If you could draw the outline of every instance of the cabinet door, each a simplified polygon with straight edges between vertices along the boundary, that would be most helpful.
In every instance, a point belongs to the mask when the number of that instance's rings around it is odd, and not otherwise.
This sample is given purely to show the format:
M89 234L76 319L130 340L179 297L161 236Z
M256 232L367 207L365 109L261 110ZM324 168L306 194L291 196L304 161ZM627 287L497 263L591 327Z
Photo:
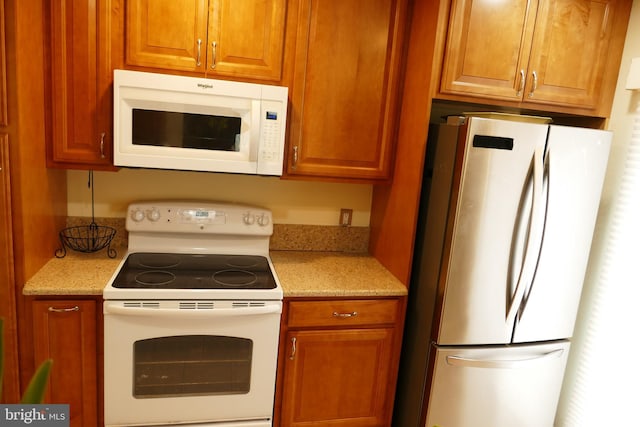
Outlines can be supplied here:
M4 318L4 376L0 392L3 397L3 402L19 401L20 395L19 379L18 346L14 269L14 264L11 192L9 148L9 138L8 134L0 132L0 318ZM0 10L2 6L2 0L0 0Z
M281 76L285 28L286 0L190 0L186 1L164 0L133 0L127 2L126 59L128 65L183 71L205 72L210 76L225 76L255 79L279 80Z
M0 126L8 126L7 109L6 65L5 27L5 23L4 0L0 0Z
M393 328L371 329L327 330L289 332L287 338L291 346L286 359L281 418L281 426L325 425L329 424L337 426L380 426L389 424L392 399L389 395L389 378L393 341Z
M441 93L479 95L485 97L509 100L521 100L523 93L536 15L537 0L511 0L504 2L497 2L493 0L453 0L442 72Z
M204 71L206 62L207 42L207 22L208 4L207 0L128 0L127 4L126 47L126 61L127 65L188 71Z
M37 300L32 303L33 314L34 358L37 365L50 357L53 361L47 393L45 401L51 403L62 403L70 405L70 426L75 427L88 427L97 425L98 390L97 385L97 357L96 336L97 332L96 301L92 300Z
M336 178L379 180L388 178L390 174L397 105L398 79L402 42L403 24L405 20L406 0L344 0L339 2L324 0L302 0L299 10L292 102L287 171L289 175L299 175Z
M525 98L527 102L557 104L587 108L597 108L603 84L603 76L608 59L609 48L616 9L616 0L545 0L540 3L531 54Z
M47 3L49 7L50 61L50 99L51 105L49 121L50 129L47 148L48 166L87 169L112 169L112 97L111 84L112 80L111 45L111 0L60 0Z
M212 76L217 75L265 79L277 81L281 79L285 26L286 0L211 0L210 4L207 61L207 73Z

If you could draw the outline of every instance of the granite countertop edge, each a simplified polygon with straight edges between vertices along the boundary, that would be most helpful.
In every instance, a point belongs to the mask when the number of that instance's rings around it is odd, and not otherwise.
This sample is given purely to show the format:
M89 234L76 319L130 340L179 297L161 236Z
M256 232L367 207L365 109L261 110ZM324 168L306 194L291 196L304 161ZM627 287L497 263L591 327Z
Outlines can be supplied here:
M293 297L309 298L320 297L374 297L407 296L407 288L371 255L359 253L299 251L271 251L270 256L286 298ZM102 295L102 289L111 278L122 261L127 248L118 248L116 258L108 258L105 252L90 254L69 253L63 258L53 258L42 267L24 286L23 295L29 296L74 297Z

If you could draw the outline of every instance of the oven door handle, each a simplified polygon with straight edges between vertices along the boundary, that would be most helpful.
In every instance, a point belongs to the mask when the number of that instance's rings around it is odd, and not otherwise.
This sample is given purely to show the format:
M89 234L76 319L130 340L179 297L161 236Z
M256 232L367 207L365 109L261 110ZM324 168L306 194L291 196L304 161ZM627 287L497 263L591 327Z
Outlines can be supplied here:
M243 307L239 308L209 309L193 309L189 308L181 309L157 308L126 307L115 305L104 305L104 314L112 314L136 316L145 316L149 317L164 316L190 318L207 318L254 315L259 315L281 313L282 310L281 305L271 305L263 307Z

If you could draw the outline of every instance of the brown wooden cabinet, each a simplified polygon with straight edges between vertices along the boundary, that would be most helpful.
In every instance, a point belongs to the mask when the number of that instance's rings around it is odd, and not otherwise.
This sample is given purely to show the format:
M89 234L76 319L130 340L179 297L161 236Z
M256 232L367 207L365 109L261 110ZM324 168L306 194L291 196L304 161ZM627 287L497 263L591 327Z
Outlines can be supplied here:
M372 0L364 3L360 0L344 0L339 2L324 0L301 0L298 11L298 21L292 86L290 90L290 126L286 172L290 177L312 177L332 179L376 182L390 178L396 131L396 117L407 4L407 0Z
M6 75L6 56L5 33L5 23L4 0L0 0L0 5L0 126L8 126L7 107L7 98Z
M0 393L3 397L3 402L13 402L19 394L19 383L17 343L18 339L17 335L16 304L14 281L14 267L12 225L10 170L11 165L9 155L9 135L0 131L0 317L4 322L4 378L1 387ZM0 0L0 11L2 7L2 1Z
M440 89L441 94L466 95L487 99L513 101L523 108L554 111L554 107L574 109L574 113L596 116L606 116L609 111L617 76L631 2L626 0L515 0L499 3L488 0L452 0Z
M112 45L118 41L112 32L119 27L113 22L112 7L117 0L61 0L47 3L46 19L48 77L47 164L51 167L86 169L113 169L112 142L112 72L114 67Z
M285 34L286 0L184 0L178 2L174 0L132 0L127 2L126 21L126 64L132 66L190 72L205 73L213 77L218 76L279 81L281 77Z
M90 427L99 425L99 400L101 396L98 385L98 338L99 318L98 301L91 299L68 300L54 299L32 301L34 352L35 363L39 364L50 357L53 361L45 403L70 404L70 427Z
M279 384L278 388L280 408L276 408L276 417L281 427L310 425L369 426L390 426L394 394L404 306L404 301L396 298L383 299L347 300L292 300L286 304L281 337Z

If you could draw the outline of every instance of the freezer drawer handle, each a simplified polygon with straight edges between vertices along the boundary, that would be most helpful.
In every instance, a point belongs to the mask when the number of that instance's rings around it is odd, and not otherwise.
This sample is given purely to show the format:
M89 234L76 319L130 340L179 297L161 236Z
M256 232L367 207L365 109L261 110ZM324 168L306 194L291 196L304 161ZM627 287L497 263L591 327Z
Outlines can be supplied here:
M449 365L465 367L473 367L495 369L515 369L520 368L535 362L539 362L560 357L564 351L563 349L559 349L534 357L529 357L521 359L507 360L476 359L457 356L447 356L446 360Z

